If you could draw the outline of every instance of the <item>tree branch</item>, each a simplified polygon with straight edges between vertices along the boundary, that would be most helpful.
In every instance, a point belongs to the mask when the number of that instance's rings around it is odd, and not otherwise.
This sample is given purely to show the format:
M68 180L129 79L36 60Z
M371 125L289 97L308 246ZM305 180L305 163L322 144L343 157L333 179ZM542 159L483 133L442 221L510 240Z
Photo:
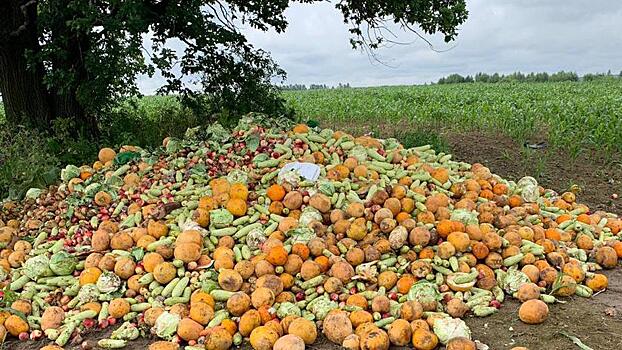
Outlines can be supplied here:
M454 46L444 50L440 50L436 49L432 43L427 39L421 35L418 31L414 29L407 23L403 21L402 22L402 27L405 28L410 31L416 35L426 43L427 43L430 49L435 52L439 53L446 52L451 50L456 47Z
M10 32L7 39L17 39L29 29L29 26L33 23L32 19L36 14L36 10L37 0L31 0L20 6L20 11L24 18L24 22L16 29ZM35 5L35 11L29 14L29 8Z
M234 25L227 16L222 4L218 3L220 6L220 11L214 7L210 4L206 5L212 10L214 17L218 20L220 24L231 31L235 31L236 30ZM220 12L223 18L219 15L219 11Z

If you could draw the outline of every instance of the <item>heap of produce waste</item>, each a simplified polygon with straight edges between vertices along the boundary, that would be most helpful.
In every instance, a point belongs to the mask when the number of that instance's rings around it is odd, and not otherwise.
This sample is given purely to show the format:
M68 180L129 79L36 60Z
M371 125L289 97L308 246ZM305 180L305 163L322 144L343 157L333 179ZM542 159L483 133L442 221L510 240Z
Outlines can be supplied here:
M380 139L270 119L260 115L248 115L230 131L217 124L207 128L189 129L184 139L166 138L160 148L151 151L132 146L102 150L93 166L68 166L61 172L62 183L49 189L31 189L22 202L4 202L0 219L0 279L5 287L0 302L0 339L39 340L45 350L74 346L91 347L84 334L114 326L112 334L96 343L101 348L123 348L139 337L151 337L150 350L189 349L224 350L247 342L256 350L299 350L315 342L322 334L334 344L350 350L386 350L392 345L429 350L443 346L451 350L477 348L463 318L496 314L506 298L515 298L522 302L517 317L528 325L546 322L550 305L575 295L588 297L607 288L608 280L599 270L615 268L622 254L621 221L615 214L597 211L576 202L575 194L544 189L530 176L511 182L492 173L486 166L455 161L450 154L436 153L429 145L405 149L396 139Z

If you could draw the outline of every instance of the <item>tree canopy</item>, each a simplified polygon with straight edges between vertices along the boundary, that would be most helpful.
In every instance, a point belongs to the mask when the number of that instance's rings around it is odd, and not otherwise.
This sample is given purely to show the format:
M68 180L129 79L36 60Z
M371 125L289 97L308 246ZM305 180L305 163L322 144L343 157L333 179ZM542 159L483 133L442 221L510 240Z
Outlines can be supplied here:
M249 111L281 113L283 105L272 83L273 79L285 76L285 72L273 61L268 53L250 43L240 30L241 26L249 26L257 30L283 32L288 24L284 12L293 3L315 3L319 0L264 0L260 1L236 0L4 0L0 2L0 88L8 121L47 128L55 117L72 117L90 131L97 130L97 119L123 98L139 94L136 77L141 74L152 75L158 72L167 80L158 91L162 93L178 93L189 102L207 103L211 111L228 110L234 113ZM397 26L413 33L442 34L447 42L457 37L457 29L467 18L466 0L342 0L335 3L350 31L352 48L376 49L386 41L388 28ZM179 40L185 44L185 50L180 54L169 47L171 40ZM143 48L144 36L151 38L152 48Z

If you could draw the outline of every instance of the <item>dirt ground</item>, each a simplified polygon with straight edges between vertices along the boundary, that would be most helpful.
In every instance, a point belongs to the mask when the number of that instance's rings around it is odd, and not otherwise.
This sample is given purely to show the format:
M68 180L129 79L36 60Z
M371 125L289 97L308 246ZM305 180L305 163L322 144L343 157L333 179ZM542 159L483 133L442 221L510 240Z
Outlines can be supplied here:
M547 149L537 150L529 149L505 136L485 134L477 132L467 133L444 132L440 134L446 139L455 158L471 163L479 162L487 166L495 173L507 179L516 180L528 175L536 177L542 186L556 190L560 193L575 185L579 186L580 192L577 196L578 201L589 205L592 210L602 210L622 214L622 199L612 199L612 194L622 195L622 164L620 160L605 159L597 150L582 152L574 161L561 151Z
M525 175L536 175L542 185L561 192L576 184L583 190L578 196L579 201L586 203L594 210L601 209L622 214L622 200L612 200L612 194L622 194L622 168L619 163L606 161L595 152L581 154L572 164L561 151L539 150L526 150L523 145L502 136L479 133L442 132L441 136L446 139L455 158L472 163L479 162L487 166L494 172L506 178L516 180ZM522 345L532 350L543 349L580 349L559 332L564 332L578 337L586 345L595 350L617 349L622 348L622 269L608 272L610 289L589 299L574 297L569 299L566 304L551 305L548 321L538 326L527 326L516 317L519 305L516 301L506 301L498 314L484 318L466 318L474 339L486 345L492 350L503 350ZM50 342L20 342L10 341L3 349L28 350L38 349ZM341 348L322 337L308 349L329 350ZM110 330L106 332L94 332L83 336L93 344L110 334ZM141 339L130 344L129 349L147 349L153 339ZM80 349L80 343L66 346L66 349ZM252 349L246 344L243 349Z

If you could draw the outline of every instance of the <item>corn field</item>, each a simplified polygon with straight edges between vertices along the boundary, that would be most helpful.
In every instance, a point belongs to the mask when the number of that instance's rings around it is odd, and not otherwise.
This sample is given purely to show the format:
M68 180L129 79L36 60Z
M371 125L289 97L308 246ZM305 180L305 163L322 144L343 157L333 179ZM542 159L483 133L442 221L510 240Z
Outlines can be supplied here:
M460 130L478 130L502 132L520 142L533 138L545 138L552 145L566 150L575 155L586 149L600 149L609 154L622 151L622 83L618 79L609 81L546 83L485 84L462 84L419 86L405 86L295 91L285 91L284 96L302 119L312 119L329 123L344 124L379 124L408 121L413 127L428 125Z

